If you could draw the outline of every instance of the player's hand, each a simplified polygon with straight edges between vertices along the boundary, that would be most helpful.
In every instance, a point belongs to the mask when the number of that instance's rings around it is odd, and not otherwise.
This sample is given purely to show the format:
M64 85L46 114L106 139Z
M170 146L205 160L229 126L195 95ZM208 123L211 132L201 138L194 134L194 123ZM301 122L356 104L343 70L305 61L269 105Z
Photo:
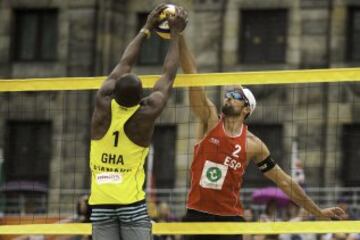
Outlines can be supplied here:
M159 18L160 13L166 8L166 4L162 3L164 4L160 4L152 10L149 14L147 18L147 20L144 27L145 28L151 31L154 27L158 24Z
M343 209L342 209L338 207L332 207L330 208L326 208L321 210L321 216L318 216L317 219L322 220L343 220L346 216L346 214Z
M180 34L185 28L187 24L188 18L188 14L186 10L183 9L185 8L180 7L176 7L176 11L174 15L168 15L167 17L170 29L172 33Z

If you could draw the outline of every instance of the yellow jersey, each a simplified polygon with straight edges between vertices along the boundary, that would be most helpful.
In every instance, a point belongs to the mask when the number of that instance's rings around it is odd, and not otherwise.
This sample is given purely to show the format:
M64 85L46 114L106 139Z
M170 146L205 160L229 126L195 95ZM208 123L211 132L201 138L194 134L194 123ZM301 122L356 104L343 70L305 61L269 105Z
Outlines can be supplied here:
M118 204L130 204L145 199L145 194L143 187L145 178L144 167L144 162L149 150L149 147L142 147L132 142L126 135L124 131L124 126L127 121L136 111L141 105L137 105L129 108L121 106L113 99L111 102L111 121L110 126L103 138L96 140L91 140L90 159L91 181L91 194L89 200L89 205Z

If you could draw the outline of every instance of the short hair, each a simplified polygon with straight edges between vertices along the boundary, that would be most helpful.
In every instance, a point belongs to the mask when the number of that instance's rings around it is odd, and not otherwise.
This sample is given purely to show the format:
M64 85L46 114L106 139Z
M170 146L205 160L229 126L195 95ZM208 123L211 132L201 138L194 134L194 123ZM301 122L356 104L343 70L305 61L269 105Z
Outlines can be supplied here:
M114 92L114 97L117 103L122 106L127 107L131 107L137 105L140 101L142 97L143 91L142 84L139 78L134 74L126 74L117 79L116 82Z

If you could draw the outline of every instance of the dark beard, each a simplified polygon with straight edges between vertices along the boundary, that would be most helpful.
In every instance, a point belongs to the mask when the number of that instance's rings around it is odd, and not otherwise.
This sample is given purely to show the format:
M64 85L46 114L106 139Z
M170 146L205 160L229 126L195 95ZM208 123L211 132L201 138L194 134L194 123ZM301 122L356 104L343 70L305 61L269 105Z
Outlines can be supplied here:
M241 114L236 112L235 112L233 107L229 105L223 105L221 111L222 109L222 113L226 116L231 116L231 117L235 116L239 116Z

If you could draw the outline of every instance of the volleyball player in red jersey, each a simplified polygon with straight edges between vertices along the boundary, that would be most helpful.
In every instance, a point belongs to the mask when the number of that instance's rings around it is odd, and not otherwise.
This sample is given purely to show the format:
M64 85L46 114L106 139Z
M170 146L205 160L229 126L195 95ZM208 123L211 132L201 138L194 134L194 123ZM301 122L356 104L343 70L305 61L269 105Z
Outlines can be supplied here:
M244 120L252 114L256 106L256 99L249 89L237 86L229 88L225 93L221 116L219 118L216 107L207 97L203 87L189 87L190 105L195 115L200 119L199 140L194 149L194 156L191 168L191 185L187 203L187 211L184 221L205 222L217 222L242 221L243 209L240 199L240 191L244 174L249 163L253 161L264 175L271 180L289 196L291 200L308 211L319 219L342 219L344 214L343 210L337 207L321 209L310 199L299 185L286 173L273 160L267 147L262 141L248 130ZM179 44L180 60L184 73L198 73L194 57L187 47L185 39L181 35ZM241 236L224 235L210 236L188 236L189 240L213 239L240 240Z

